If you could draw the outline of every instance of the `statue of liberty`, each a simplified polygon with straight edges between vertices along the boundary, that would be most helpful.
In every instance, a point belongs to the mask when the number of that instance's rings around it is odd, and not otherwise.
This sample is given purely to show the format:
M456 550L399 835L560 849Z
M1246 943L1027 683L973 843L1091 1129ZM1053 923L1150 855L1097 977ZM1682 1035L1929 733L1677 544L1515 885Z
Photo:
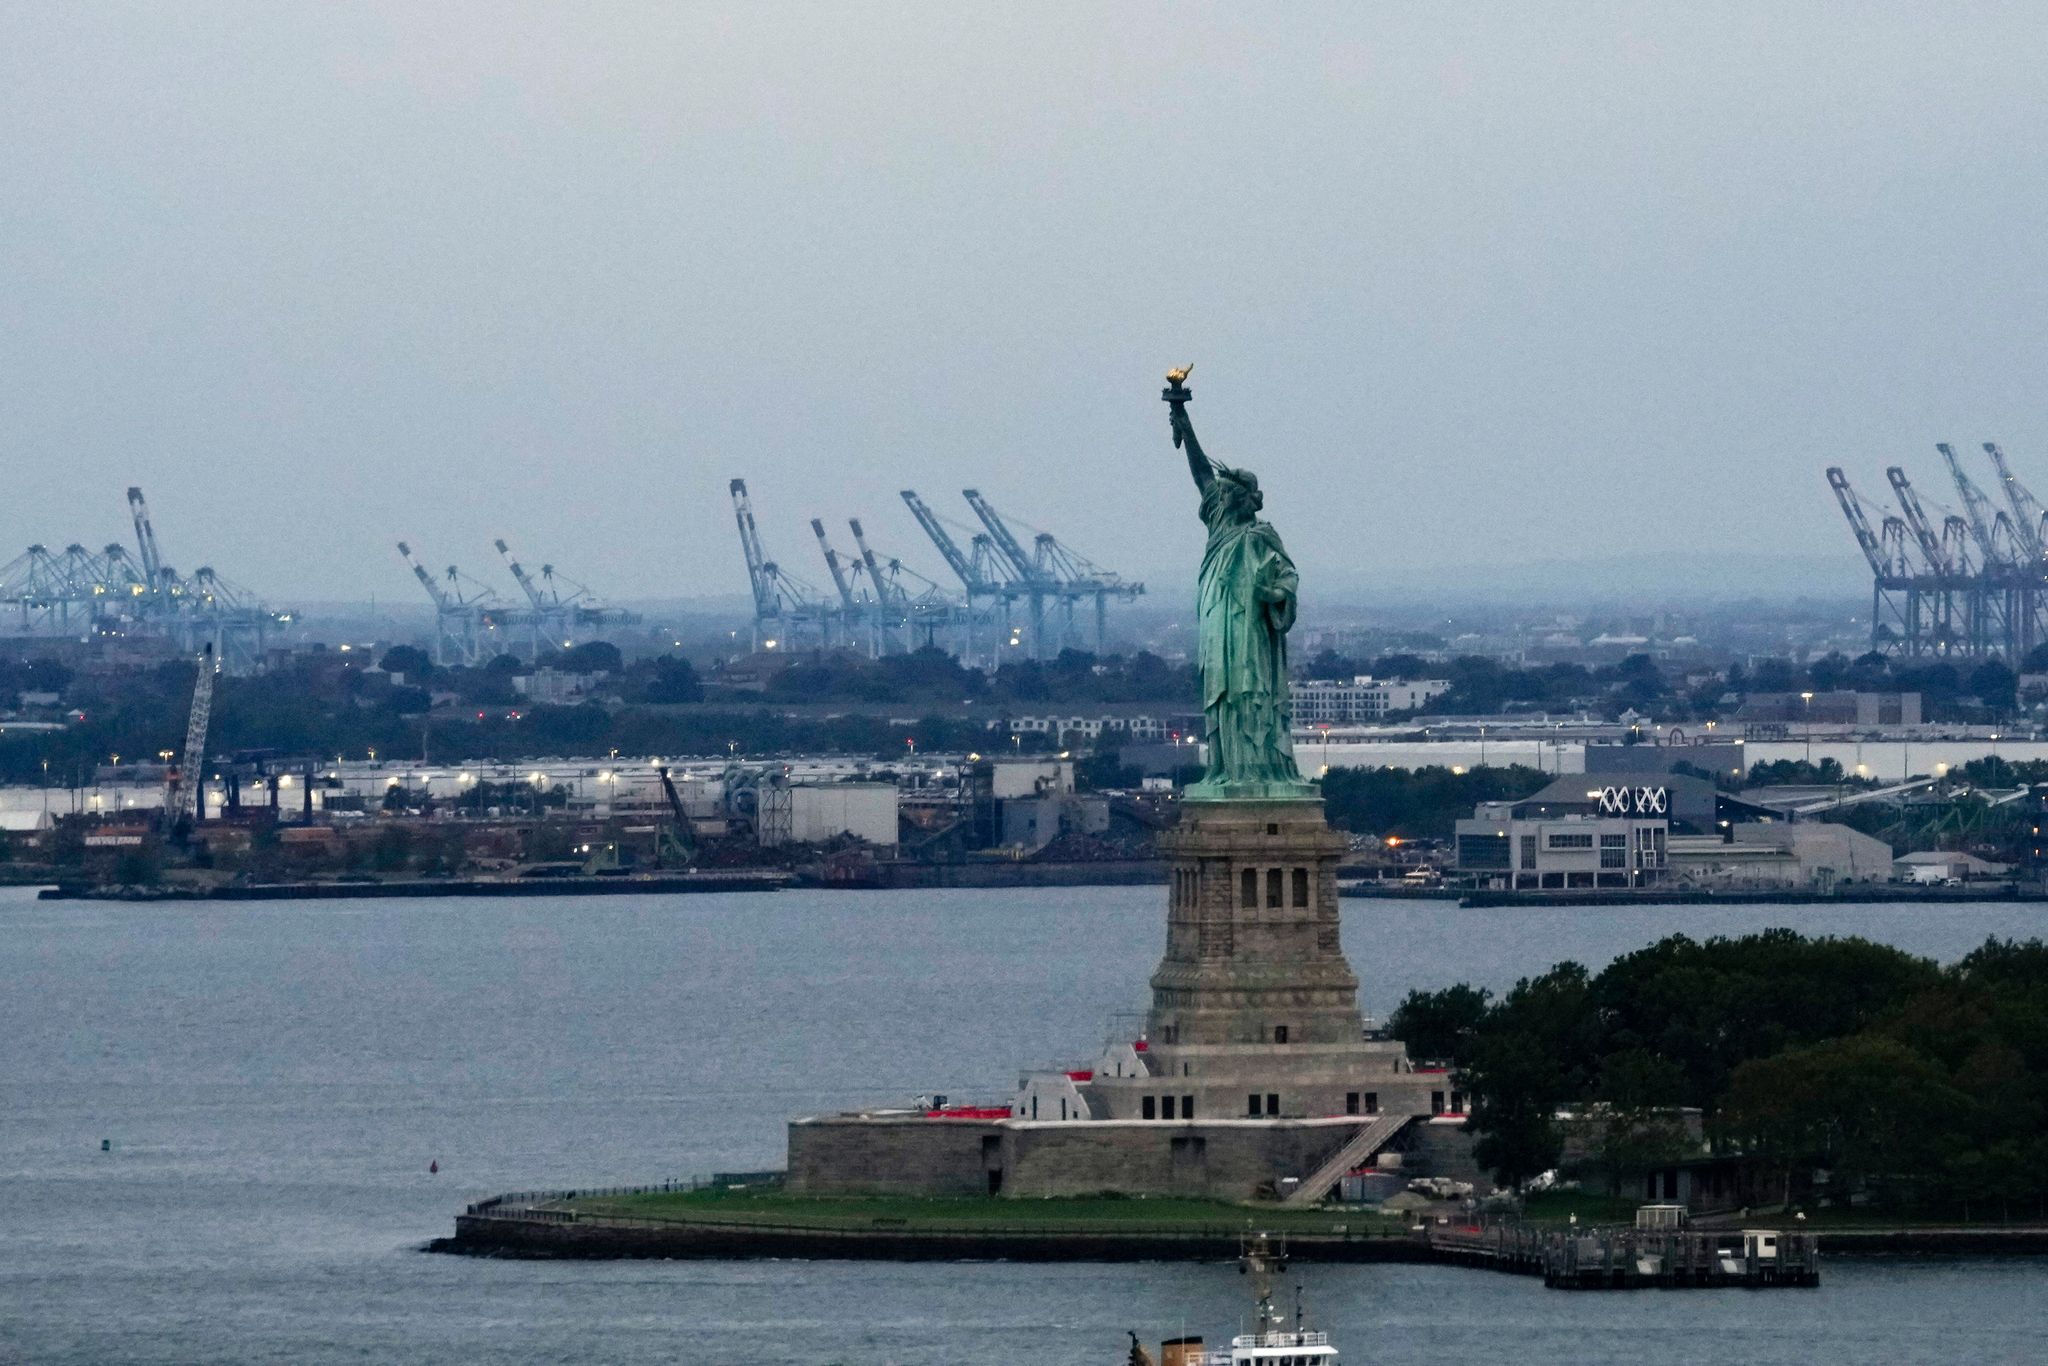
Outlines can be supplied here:
M1170 372L1163 398L1169 403L1174 444L1185 449L1201 499L1200 514L1209 534L1200 570L1198 603L1200 680L1209 758L1204 779L1186 789L1189 801L1315 799L1317 790L1300 776L1292 750L1286 636L1295 621L1298 575L1274 527L1256 517L1264 502L1255 475L1211 461L1202 451L1185 409L1193 394L1185 385L1191 365Z

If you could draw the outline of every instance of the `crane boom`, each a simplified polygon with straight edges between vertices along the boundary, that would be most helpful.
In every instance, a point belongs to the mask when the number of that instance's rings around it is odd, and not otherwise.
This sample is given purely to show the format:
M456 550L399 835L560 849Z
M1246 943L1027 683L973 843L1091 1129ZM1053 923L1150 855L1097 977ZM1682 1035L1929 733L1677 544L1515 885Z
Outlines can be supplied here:
M2000 563L2005 557L1995 541L1993 520L1987 496L1970 480L1952 446L1945 442L1936 445L1943 457L1964 504L1968 529L1978 548L1984 564L1988 567Z
M2039 562L2044 556L2043 526L2048 515L2028 489L2012 473L2001 449L1996 443L1986 442L1982 447L1994 464L2013 516L2014 531L2029 561Z
M1830 466L1826 472L1827 480L1874 574L1881 577L1887 573L1886 559L1882 544L1872 530L1867 517L1842 468Z
M946 531L937 517L913 490L904 489L900 495L925 533L932 541L952 570L970 592L985 591L988 586L975 571L971 562Z
M142 490L131 485L126 492L148 587L152 590L160 588L163 567L159 549Z
M1935 573L1946 574L1952 570L1938 534L1931 525L1902 467L1892 466L1887 468L1887 477L1899 501L1901 511L1919 546L1926 563Z
M779 604L772 571L762 549L744 479L735 478L730 481L729 487L758 617L776 614Z
M812 518L811 525L832 579L844 606L850 611L858 610L859 606L837 552L832 548L827 540L821 518Z
M548 606L540 590L510 551L506 541L500 537L494 543L516 581L526 595L533 607L539 610Z
M865 566L878 600L885 606L903 606L907 601L908 594L890 575L885 575L875 553L866 541L859 518L849 518L849 525L862 562Z
M432 576L416 558L406 542L400 541L396 546L416 577L438 608L447 609L452 605L446 594Z
M963 490L963 495L987 529L998 549L1013 567L1019 579L1027 583L1042 583L1046 577L1034 559L1024 548L1012 531L977 489Z

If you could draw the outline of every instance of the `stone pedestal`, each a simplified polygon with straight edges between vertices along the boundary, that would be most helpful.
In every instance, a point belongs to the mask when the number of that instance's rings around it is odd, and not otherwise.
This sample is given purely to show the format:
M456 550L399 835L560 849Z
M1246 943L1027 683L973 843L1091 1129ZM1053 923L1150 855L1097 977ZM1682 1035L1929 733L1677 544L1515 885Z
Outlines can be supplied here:
M1179 824L1159 840L1171 867L1166 953L1151 979L1153 998L1147 1029L1152 1046L1359 1043L1362 1033L1356 978L1341 949L1336 868L1348 842L1327 826L1321 800L1281 802L1187 802Z
M1141 1075L1097 1074L1082 1088L1095 1118L1262 1121L1430 1112L1449 1101L1444 1081L1413 1074L1399 1042L1366 1038L1358 1005L1358 980L1342 950L1335 869L1348 841L1327 826L1320 799L1278 801L1187 801L1179 824L1159 841L1171 867L1165 952L1154 975Z

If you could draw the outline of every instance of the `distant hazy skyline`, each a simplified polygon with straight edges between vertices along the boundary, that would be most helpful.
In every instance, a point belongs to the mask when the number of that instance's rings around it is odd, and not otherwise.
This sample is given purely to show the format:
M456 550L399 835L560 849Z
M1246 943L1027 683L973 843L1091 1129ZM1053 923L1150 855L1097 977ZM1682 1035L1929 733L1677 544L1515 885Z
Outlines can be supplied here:
M1310 582L1405 585L1534 561L1731 557L1853 590L1861 571L1820 472L1839 462L1875 502L1887 463L1907 463L1928 497L1954 502L1931 443L1997 440L2048 496L2048 409L2043 408L2048 10L2033 5L973 6L39 5L0 5L0 437L8 459L0 560L29 544L128 540L123 489L142 484L176 565L210 564L278 601L413 594L392 543L499 581L492 537L620 599L744 591L725 483L745 476L774 554L823 585L807 519L862 516L873 540L935 578L947 577L896 497L907 486L964 522L963 485L1111 567L1170 589L1193 573L1201 529L1157 392L1168 364L1194 359L1195 420L1212 452L1260 473L1273 517Z

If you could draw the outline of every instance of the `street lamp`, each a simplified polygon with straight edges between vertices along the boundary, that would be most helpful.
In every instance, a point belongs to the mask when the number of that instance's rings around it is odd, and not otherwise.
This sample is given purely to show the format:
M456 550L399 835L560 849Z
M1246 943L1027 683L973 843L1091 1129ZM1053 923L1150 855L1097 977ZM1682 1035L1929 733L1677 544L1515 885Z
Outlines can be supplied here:
M1805 748L1805 761L1810 768L1812 763L1811 750L1811 731L1810 704L1814 694L1810 691L1804 691L1800 694L1803 704L1803 725Z

